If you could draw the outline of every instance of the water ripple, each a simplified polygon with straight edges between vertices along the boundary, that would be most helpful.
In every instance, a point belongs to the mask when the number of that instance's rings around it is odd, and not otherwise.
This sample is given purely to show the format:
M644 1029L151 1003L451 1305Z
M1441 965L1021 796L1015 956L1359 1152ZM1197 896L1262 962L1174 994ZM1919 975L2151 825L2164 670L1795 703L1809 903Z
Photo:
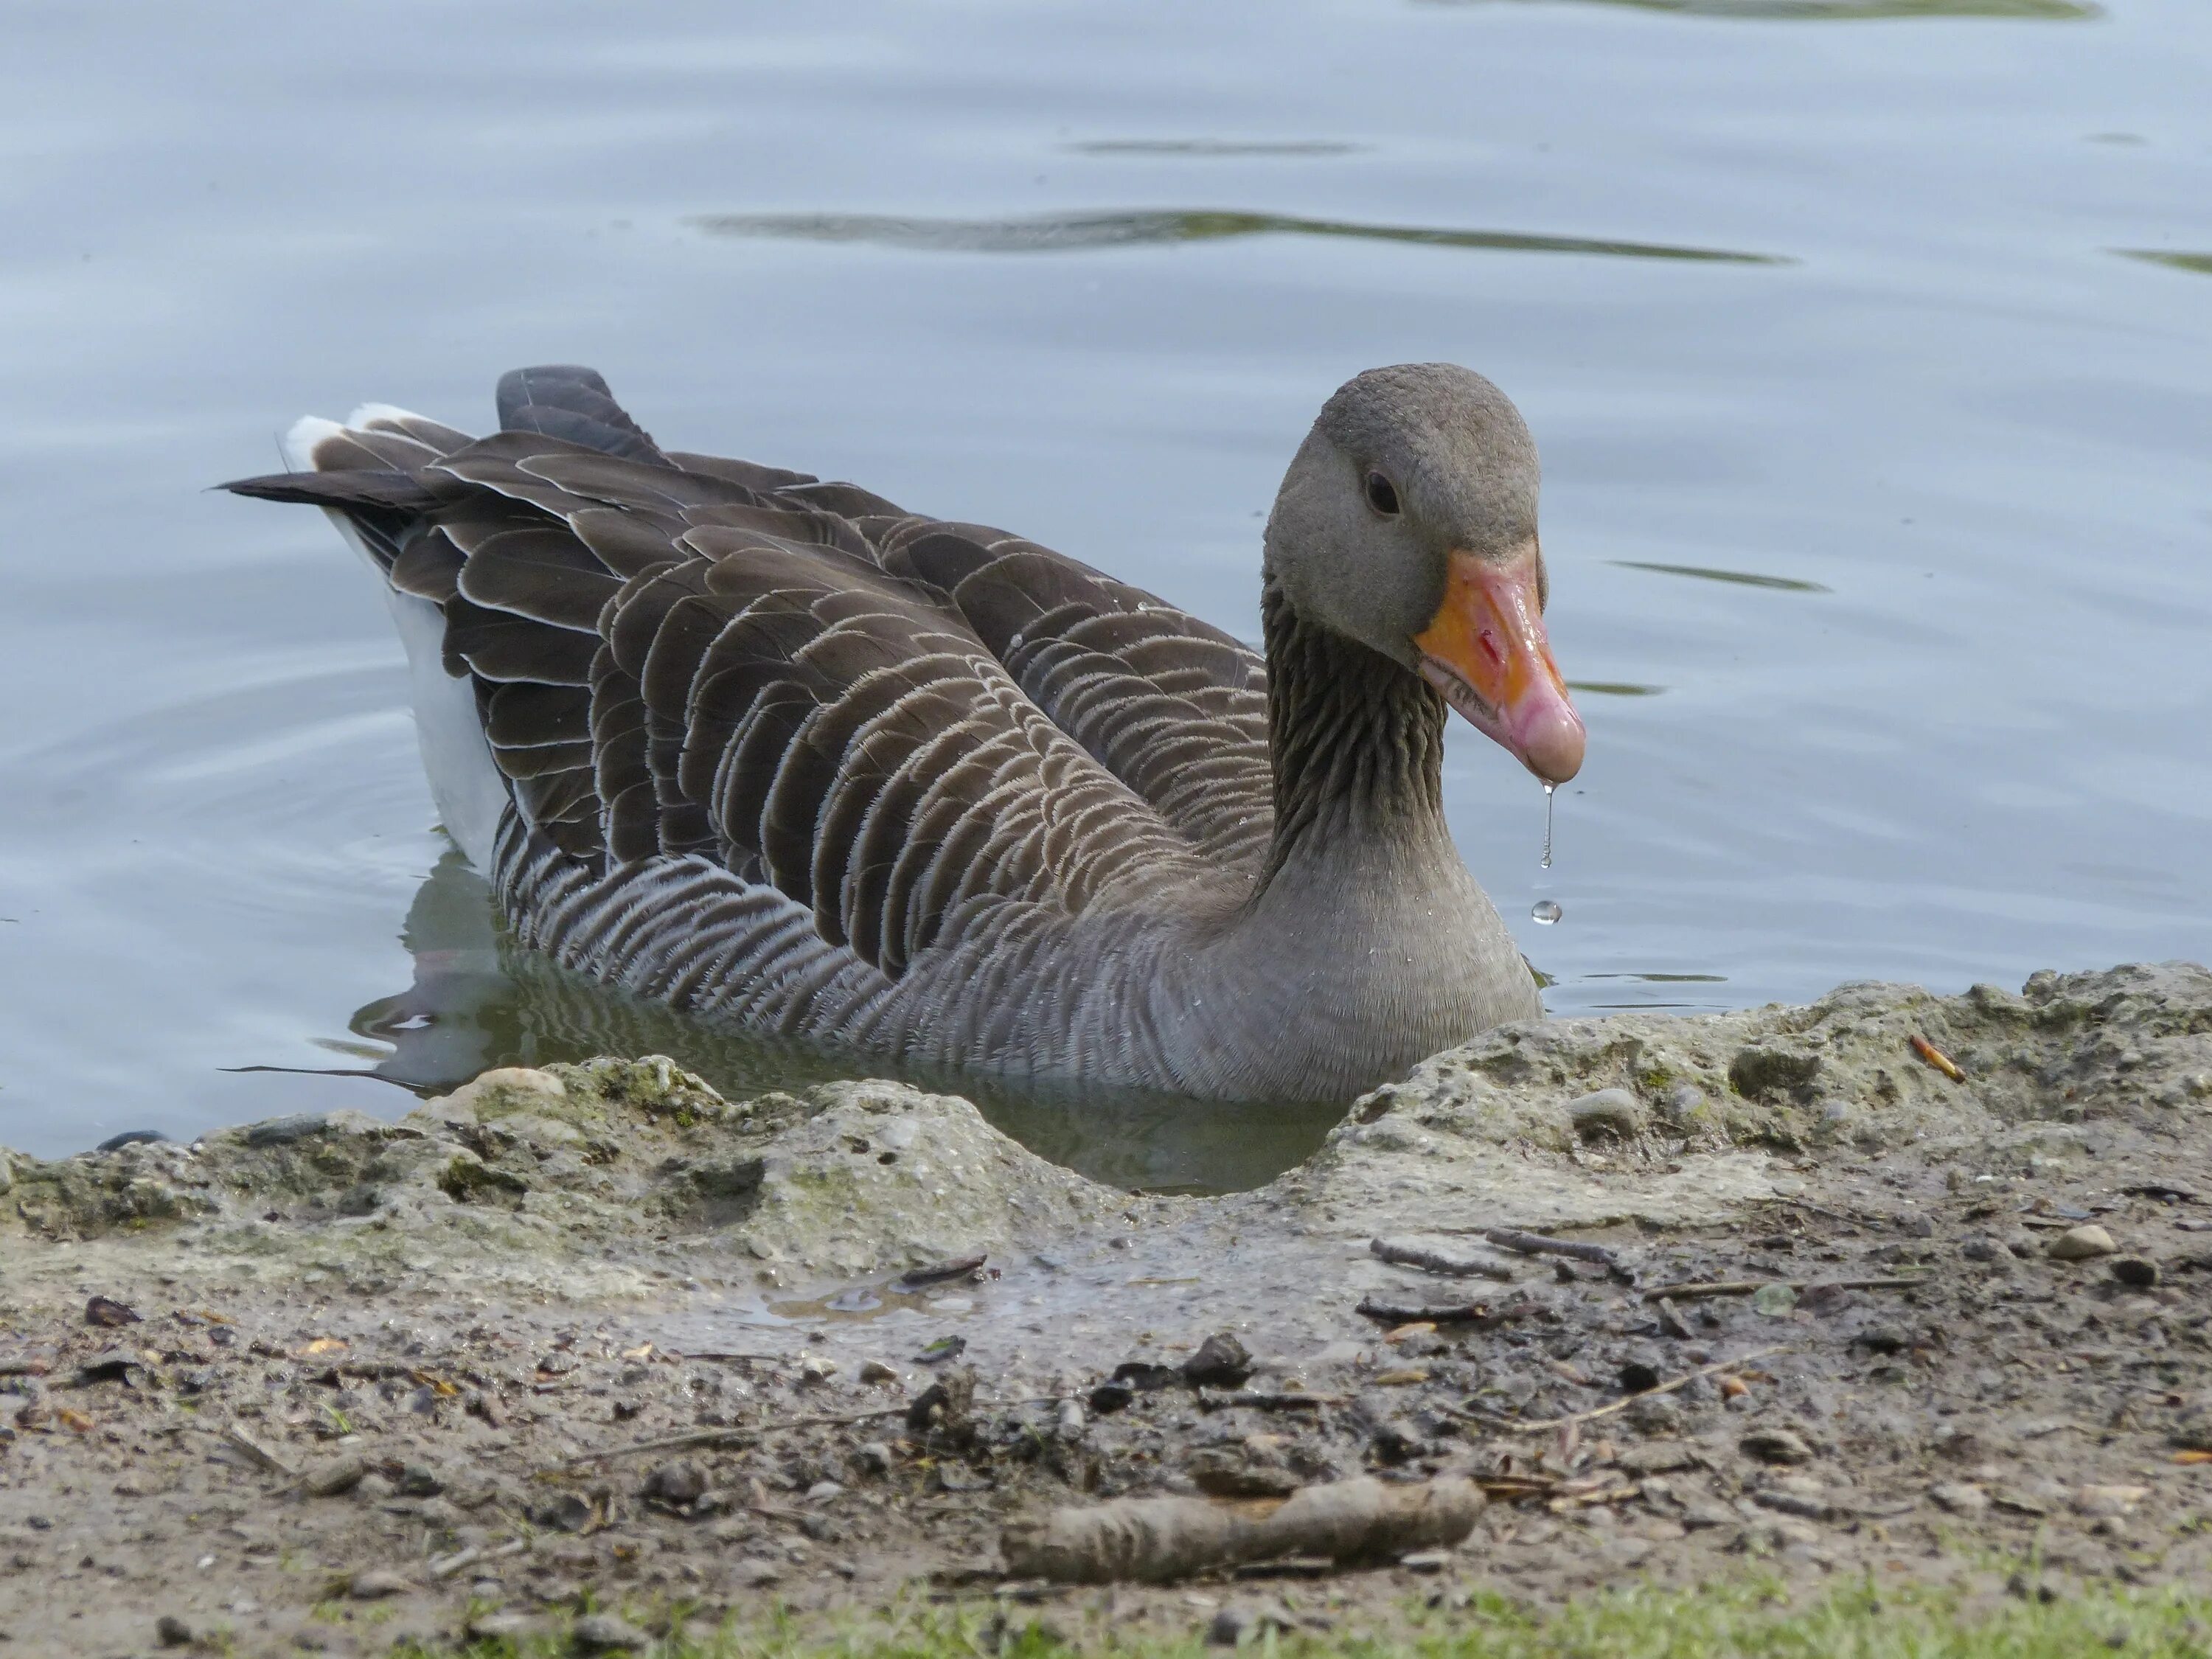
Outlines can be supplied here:
M1668 244L1477 229L1379 224L1226 210L1142 210L975 220L850 214L701 216L687 222L712 234L836 243L864 243L927 252L1038 253L1274 235L1356 239L1441 247L1767 265L1795 264L1784 256Z

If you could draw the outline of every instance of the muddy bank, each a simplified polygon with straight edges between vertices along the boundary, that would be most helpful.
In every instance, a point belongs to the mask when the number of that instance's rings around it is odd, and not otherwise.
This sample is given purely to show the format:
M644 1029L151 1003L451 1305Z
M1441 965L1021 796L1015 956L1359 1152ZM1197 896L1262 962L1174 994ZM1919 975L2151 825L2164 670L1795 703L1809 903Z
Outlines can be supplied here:
M50 1163L5 1156L0 1351L0 1625L21 1651L149 1648L165 1613L195 1638L366 1651L479 1617L541 1621L586 1603L655 1613L880 1599L908 1582L980 1594L999 1581L1001 1524L1055 1504L1166 1492L1277 1496L1335 1478L1469 1475L1491 1503L1466 1546L1405 1567L1328 1578L1301 1603L1343 1627L1378 1618L1405 1588L1448 1598L1487 1583L1546 1600L1638 1573L1686 1582L1765 1560L1810 1581L1844 1569L1946 1577L2039 1543L2054 1573L2155 1580L2203 1570L2212 1509L2203 1368L2212 1340L2212 974L2178 964L2033 979L2020 993L1850 986L1808 1007L1553 1023L1491 1033L1358 1102L1314 1159L1260 1191L1214 1200L1134 1197L1082 1181L998 1135L965 1101L877 1083L727 1102L664 1060L497 1072L392 1124L348 1113L295 1118ZM1204 1623L1197 1602L1276 1607L1273 1580L1119 1594L1131 1616ZM1501 1227L1566 1237L1581 1252L1525 1254L1485 1237Z

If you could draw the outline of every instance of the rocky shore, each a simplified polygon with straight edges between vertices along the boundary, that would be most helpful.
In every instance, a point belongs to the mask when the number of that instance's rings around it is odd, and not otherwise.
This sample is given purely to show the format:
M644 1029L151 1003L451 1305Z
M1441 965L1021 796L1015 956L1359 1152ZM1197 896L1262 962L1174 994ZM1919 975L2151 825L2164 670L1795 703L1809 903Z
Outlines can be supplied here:
M48 1162L0 1153L0 1629L17 1652L361 1650L586 1620L607 1650L667 1621L882 1603L895 1595L1113 1599L1116 1616L1170 1628L1378 1628L1409 1595L1446 1602L1490 1587L1541 1602L1638 1577L1688 1583L1759 1562L1808 1586L1840 1572L1982 1583L2000 1594L2017 1559L2051 1577L2160 1583L2212 1569L2212 973L2170 964L2033 978L2021 992L1848 986L1813 1005L1691 1018L1632 1015L1501 1029L1358 1101L1316 1157L1262 1189L1213 1200L1135 1196L1089 1182L1024 1151L960 1099L876 1082L730 1101L661 1058L493 1073L394 1121L333 1112ZM1256 1503L1364 1475L1471 1479L1488 1502L1466 1542L1355 1574L1299 1559L1169 1589L1008 1583L1002 1529L1059 1506L1172 1492Z

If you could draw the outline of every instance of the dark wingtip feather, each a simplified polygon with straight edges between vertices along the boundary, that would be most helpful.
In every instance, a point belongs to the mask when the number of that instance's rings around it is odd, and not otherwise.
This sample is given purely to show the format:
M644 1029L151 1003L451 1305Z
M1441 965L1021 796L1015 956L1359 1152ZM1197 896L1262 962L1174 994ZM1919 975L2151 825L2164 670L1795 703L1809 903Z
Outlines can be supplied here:
M331 471L265 475L225 482L212 488L252 498L333 507L376 507L415 512L426 511L439 504L439 495L414 475L397 471L346 469Z
M605 379L591 368L577 365L542 365L511 370L501 378L496 391L497 410L501 430L532 432L574 442L616 457L665 466L674 465L638 424L615 400Z

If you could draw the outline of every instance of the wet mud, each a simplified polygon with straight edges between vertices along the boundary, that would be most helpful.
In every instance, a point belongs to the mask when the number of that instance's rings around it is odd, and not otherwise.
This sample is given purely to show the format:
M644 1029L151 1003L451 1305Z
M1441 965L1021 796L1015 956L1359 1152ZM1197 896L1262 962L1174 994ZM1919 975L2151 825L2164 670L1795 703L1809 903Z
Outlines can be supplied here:
M632 1623L880 1604L896 1595L1113 1601L1118 1616L1187 1632L1219 1614L1343 1631L1384 1627L1407 1595L1446 1602L1491 1588L1547 1603L1640 1577L1687 1584L1759 1566L1808 1586L1859 1571L2041 1595L2086 1578L2160 1583L2212 1570L2212 973L2170 963L2059 976L1946 999L1899 986L1848 986L1815 1004L1687 1019L1641 1015L1503 1029L1356 1103L1314 1158L1261 1190L1210 1200L1124 1194L1036 1158L955 1097L868 1083L727 1102L664 1059L495 1072L392 1124L349 1114L290 1118L52 1162L0 1158L0 1626L17 1652L383 1650L398 1638L552 1626L584 1611ZM1067 1507L1166 1495L1269 1506L1306 1489L1362 1480L1472 1481L1486 1499L1464 1542L1358 1569L1311 1558L1252 1562L1182 1585L1078 1589L1013 1579L1004 1546Z

